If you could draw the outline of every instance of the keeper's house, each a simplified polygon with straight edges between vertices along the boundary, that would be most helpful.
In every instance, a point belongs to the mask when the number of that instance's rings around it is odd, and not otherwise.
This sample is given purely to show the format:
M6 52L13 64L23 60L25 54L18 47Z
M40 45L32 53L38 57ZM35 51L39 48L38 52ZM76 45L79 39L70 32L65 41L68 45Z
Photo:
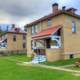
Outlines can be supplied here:
M41 55L45 55L48 61L52 61L64 59L68 59L73 58L80 57L80 16L76 14L76 10L78 10L74 8L70 8L66 9L65 5L61 10L58 8L58 4L56 3L52 5L52 13L37 20L31 23L26 25L25 28L27 28L27 52L28 56L31 56L32 54L39 55L39 54ZM36 51L37 50L39 51Z
M12 53L12 52L16 53L20 52L23 53L27 51L26 46L26 32L22 30L19 28L12 28L12 29L1 34L0 35L0 52L3 52L8 53L6 52L10 53L8 52Z

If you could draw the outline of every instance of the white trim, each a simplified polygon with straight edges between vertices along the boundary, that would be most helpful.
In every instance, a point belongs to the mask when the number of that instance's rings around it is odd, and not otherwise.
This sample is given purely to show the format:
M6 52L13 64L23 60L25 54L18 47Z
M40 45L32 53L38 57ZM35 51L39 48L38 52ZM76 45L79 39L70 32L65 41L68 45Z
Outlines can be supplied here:
M51 34L51 36L55 34L53 33L55 33L62 27L59 27L56 31Z
M56 46L53 46L51 44L51 48L60 48L61 46L61 38L58 36L53 36L52 40L57 42L59 46L54 45ZM57 39L58 37L59 39L60 40Z

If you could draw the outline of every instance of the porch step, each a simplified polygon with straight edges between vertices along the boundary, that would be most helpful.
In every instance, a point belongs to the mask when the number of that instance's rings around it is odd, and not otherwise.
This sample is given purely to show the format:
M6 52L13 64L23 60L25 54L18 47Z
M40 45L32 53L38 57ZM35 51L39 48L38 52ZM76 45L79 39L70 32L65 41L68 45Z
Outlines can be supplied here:
M31 63L35 63L44 62L46 61L46 56L44 55L36 55L32 61L31 62Z

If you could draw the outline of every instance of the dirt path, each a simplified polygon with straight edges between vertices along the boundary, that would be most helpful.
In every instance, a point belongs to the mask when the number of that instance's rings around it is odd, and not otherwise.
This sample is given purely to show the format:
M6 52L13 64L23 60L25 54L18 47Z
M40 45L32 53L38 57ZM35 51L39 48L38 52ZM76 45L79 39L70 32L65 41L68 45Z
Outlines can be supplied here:
M64 68L74 66L76 65L73 64L69 65L60 66L58 67Z
M19 65L30 66L32 66L37 67L35 66L40 67L50 69L52 69L64 71L69 72L76 73L80 74L80 71L76 70L67 69L60 67L49 66L40 64L26 64L22 63L21 65L19 62Z

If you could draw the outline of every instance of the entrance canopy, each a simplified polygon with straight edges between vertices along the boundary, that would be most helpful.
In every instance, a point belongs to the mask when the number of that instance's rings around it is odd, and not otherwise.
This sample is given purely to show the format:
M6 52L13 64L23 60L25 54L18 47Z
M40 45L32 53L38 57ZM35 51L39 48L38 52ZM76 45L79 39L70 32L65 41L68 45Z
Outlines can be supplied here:
M50 27L46 29L45 29L34 35L32 37L33 40L47 38L45 37L49 37L60 29L62 27L59 25L57 26Z

